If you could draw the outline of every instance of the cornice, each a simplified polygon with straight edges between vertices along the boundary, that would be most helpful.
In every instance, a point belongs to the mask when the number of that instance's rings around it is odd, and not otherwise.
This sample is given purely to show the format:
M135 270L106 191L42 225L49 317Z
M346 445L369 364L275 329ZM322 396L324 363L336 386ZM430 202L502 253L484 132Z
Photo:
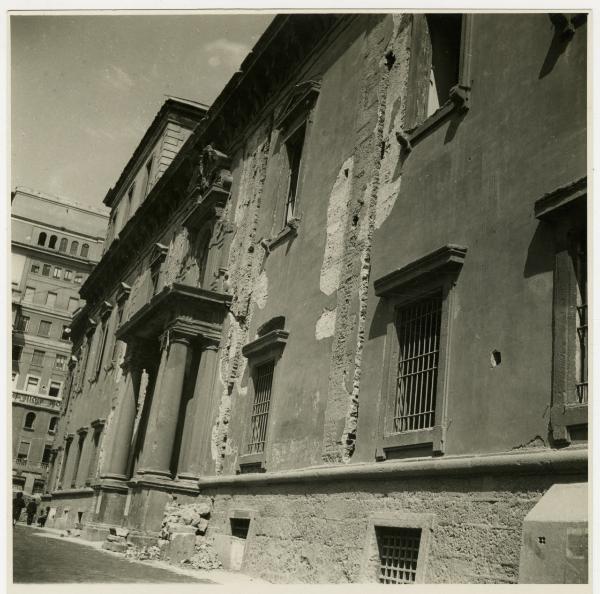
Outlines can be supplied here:
M79 257L70 255L64 252L60 252L46 248L13 240L11 244L11 251L15 251L12 248L15 247L20 249L26 252L35 254L39 257L40 261L43 261L42 257L49 257L54 264L54 261L58 261L62 263L66 263L75 269L79 266L85 272L90 272L99 261Z
M289 335L288 331L277 329L278 330L273 330L249 343L248 343L242 347L242 354L247 358L251 358L270 350L279 349L283 349L287 342Z
M543 220L552 220L558 217L568 209L580 204L584 210L585 206L585 200L587 196L587 175L575 181L560 187L546 194L535 202L534 210L536 218Z

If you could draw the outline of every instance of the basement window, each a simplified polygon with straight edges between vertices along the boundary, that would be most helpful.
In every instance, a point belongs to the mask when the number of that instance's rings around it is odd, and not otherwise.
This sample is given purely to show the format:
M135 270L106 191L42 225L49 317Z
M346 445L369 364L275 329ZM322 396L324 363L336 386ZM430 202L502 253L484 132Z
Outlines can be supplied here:
M231 530L232 536L243 539L247 539L250 523L250 518L230 518Z
M421 529L382 527L376 527L376 533L379 556L379 568L378 583L390 584L416 583L417 568L421 536Z

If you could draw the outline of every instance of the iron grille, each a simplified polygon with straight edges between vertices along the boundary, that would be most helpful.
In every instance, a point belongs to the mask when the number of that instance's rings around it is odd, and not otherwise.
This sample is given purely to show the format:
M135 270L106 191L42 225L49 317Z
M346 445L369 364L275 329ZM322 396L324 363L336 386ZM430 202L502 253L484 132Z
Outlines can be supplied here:
M254 377L254 400L252 409L251 424L251 436L247 452L250 454L263 452L265 443L269 410L271 397L274 366L274 360L256 367Z
M376 528L377 541L380 559L378 581L385 584L415 583L421 534L421 529L405 528L381 528Z
M587 375L588 359L588 317L587 294L587 244L586 237L584 236L578 241L576 256L576 272L578 283L577 326L577 372L576 395L578 403L588 403L588 379Z
M393 424L393 432L399 433L433 427L435 422L435 407L442 304L441 293L399 309L396 324L399 343L399 357L397 379L397 386Z

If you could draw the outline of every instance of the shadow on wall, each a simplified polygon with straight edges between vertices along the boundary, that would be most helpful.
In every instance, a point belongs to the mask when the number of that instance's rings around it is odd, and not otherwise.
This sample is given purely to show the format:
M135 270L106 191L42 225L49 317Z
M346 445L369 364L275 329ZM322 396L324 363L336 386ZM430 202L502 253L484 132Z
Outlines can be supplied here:
M540 274L554 271L554 234L551 226L541 221L535 231L529 246L523 274L525 279Z

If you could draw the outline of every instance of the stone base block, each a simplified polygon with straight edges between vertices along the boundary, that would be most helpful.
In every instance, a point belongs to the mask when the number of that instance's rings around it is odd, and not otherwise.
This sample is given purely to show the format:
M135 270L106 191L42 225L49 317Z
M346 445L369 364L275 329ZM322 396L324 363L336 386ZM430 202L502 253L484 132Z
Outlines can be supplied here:
M163 548L163 555L169 558L171 562L179 562L192 557L194 553L196 537L194 534L184 533L178 533L176 534L172 534L168 545Z
M220 561L225 569L235 571L239 571L242 565L246 541L245 539L223 534L216 534L214 537L214 546Z
M128 548L127 542L115 542L107 541L103 544L102 548L110 551L124 553Z

